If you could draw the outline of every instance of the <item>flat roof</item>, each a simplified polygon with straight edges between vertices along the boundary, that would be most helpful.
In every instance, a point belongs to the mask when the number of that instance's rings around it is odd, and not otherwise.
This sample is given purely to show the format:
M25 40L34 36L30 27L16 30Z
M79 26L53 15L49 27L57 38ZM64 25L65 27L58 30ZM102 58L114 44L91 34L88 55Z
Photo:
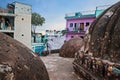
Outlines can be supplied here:
M72 19L83 18L87 18L96 17L96 15L94 14L87 14L89 15L85 15L75 16L66 16L65 19Z
M25 3L20 2L16 1L14 2L13 3L13 4L17 3L26 5L31 6L32 6L32 5Z

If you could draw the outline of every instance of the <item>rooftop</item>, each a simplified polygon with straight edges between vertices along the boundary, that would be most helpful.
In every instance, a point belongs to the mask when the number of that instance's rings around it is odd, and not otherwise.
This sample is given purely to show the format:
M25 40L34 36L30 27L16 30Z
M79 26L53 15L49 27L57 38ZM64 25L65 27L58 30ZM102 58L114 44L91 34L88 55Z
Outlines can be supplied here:
M97 5L96 10L83 11L74 13L69 13L65 15L65 19L72 19L81 18L85 18L96 17L96 11L98 13L97 11L101 11L101 12L108 8L109 7L111 6L109 5L101 5L103 6L98 6ZM99 13L99 14L100 14L101 13ZM98 15L98 14L97 13L97 15Z
M26 5L31 6L32 6L32 5L25 3L20 2L16 1L11 4L13 4L17 3Z
M93 11L84 11L73 13L66 14L65 19L72 19L70 18L74 19L79 18L84 18L95 17L95 10L91 10Z

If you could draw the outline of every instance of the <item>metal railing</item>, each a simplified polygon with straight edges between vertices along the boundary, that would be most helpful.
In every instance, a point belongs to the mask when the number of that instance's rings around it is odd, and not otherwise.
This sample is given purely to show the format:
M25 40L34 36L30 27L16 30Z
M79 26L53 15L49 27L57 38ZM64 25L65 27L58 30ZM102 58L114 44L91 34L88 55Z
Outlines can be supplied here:
M14 30L14 27L13 26L7 27L9 26L0 26L0 30Z
M72 31L66 31L66 33L74 33L85 34L85 31L81 30L74 30Z
M69 13L64 16L66 17L75 16L77 13L80 14L84 15L95 14L95 10L91 10L87 11L82 11L74 13Z
M14 12L14 10L8 9L0 8L0 13L8 13L13 14Z
M111 6L112 5L104 5L102 6L98 6L97 5L96 10L104 10Z
M66 17L76 16L74 15L77 13L84 15L95 14L95 10L89 10L87 11L83 11L77 12L65 14L65 18ZM111 6L112 5L104 5L102 6L98 6L97 5L96 10L104 10Z

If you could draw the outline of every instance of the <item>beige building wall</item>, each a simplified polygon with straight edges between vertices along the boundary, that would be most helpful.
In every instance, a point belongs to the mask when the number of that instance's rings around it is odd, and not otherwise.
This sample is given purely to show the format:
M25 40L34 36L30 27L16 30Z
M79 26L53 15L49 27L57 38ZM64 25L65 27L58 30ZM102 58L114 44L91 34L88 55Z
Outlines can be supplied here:
M31 15L21 14L23 15L19 15L15 17L15 25L14 38L15 39L19 41L31 49Z
M9 30L11 29L7 30L8 29L4 30L5 29L1 30L0 31L0 32L11 33L13 33L14 37L13 35L14 39L15 39L27 46L28 48L32 49L31 42L31 11L32 11L31 7L32 9L31 5L26 4L18 2L14 2L15 7L14 12L13 14L9 13L1 13L0 11L0 16L2 16L10 19L11 21L12 19L12 24L14 24L14 30Z
M31 14L32 10L31 5L26 4L17 2L15 2L15 12L14 10L15 14Z
M15 3L15 15L16 13L15 22L15 26L14 35L14 39L18 40L19 41L25 45L29 48L31 49L32 48L31 45L31 6L26 4L20 3Z

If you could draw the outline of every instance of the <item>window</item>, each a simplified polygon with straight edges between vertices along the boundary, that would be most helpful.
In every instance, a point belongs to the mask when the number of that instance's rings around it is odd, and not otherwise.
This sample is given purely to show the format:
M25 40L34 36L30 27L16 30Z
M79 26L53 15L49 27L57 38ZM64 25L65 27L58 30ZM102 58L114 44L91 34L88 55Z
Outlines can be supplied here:
M71 36L71 38L74 38L74 36Z
M77 23L76 24L75 22L74 27L77 27Z
M90 23L88 22L86 22L86 27L90 25Z
M84 27L84 23L80 23L80 27Z
M80 31L83 31L84 29L84 23L80 23Z
M21 19L24 20L24 18Z
M78 30L77 29L77 23L74 23L74 31Z
M24 36L24 34L21 35Z
M73 27L73 23L70 23L70 27Z
M79 37L83 39L85 37L81 36Z
M26 10L29 11L29 9Z

